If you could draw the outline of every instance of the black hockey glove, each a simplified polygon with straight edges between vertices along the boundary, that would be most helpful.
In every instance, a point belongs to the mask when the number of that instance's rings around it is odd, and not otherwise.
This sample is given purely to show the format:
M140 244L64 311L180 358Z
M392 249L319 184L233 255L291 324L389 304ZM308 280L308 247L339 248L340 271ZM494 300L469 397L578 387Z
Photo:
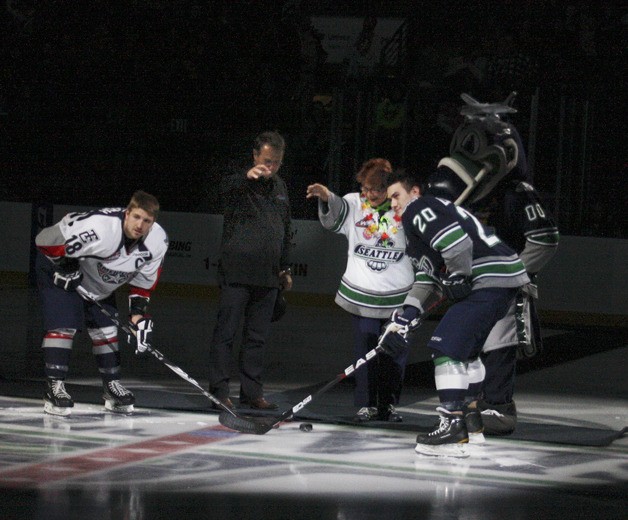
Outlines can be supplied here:
M135 334L128 337L129 345L135 348L135 354L140 355L146 353L148 349L152 349L152 335L154 323L150 317L142 317L135 325Z
M441 285L444 293L449 300L453 302L458 302L468 297L472 291L472 286L469 278L463 275L454 273L454 274L447 275L441 278Z
M379 345L385 353L392 357L396 357L404 353L408 346L407 335L413 328L412 326L419 314L418 309L411 306L405 306L402 312L396 310L389 321L384 325Z
M59 263L55 265L55 271L53 275L53 284L58 287L68 292L75 291L81 283L83 276L82 272L80 270L79 261L76 259L63 257Z

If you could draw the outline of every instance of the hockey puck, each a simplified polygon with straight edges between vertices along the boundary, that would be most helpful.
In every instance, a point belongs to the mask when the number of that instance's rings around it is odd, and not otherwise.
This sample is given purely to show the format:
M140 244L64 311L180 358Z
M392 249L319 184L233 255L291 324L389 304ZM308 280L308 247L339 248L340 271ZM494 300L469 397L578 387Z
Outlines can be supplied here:
M309 432L312 431L313 427L314 426L310 423L301 423L299 427L300 430L305 432Z

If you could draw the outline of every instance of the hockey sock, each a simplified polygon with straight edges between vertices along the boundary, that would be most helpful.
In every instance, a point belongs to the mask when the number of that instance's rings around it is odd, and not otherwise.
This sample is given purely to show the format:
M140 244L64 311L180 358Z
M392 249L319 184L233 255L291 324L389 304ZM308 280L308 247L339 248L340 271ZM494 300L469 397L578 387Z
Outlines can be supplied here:
M462 410L467 393L469 384L467 371L465 363L460 362L446 356L442 356L434 359L435 369L435 383L439 399L443 407L450 411L458 410Z
M467 394L465 399L467 403L470 403L476 401L480 398L484 379L486 374L485 368L481 360L478 358L467 364L467 371L469 383Z
M92 341L92 350L103 382L120 379L120 368L121 368L119 347L117 333L117 326L106 327L93 329L87 329Z
M44 355L45 367L44 369L46 377L50 379L65 379L68 373L71 350L76 329L56 329L47 331L42 342L42 347Z

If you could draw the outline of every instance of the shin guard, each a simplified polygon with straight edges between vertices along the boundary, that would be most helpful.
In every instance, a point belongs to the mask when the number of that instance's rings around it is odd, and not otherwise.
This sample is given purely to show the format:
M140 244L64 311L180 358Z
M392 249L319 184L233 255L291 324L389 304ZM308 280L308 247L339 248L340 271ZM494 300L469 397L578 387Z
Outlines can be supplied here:
M44 367L46 377L50 379L55 379L64 380L68 374L70 357L74 337L77 329L61 328L47 331L42 342L42 347L44 355L45 369Z
M108 327L87 329L92 342L92 351L95 357L100 374L104 382L119 379L120 369L120 357L117 331L117 327L112 326Z
M486 369L479 357L473 361L467 364L467 370L469 385L466 400L469 403L478 400L481 396L481 392L486 373Z
M435 383L438 395L442 406L450 411L462 410L467 392L469 384L467 371L465 363L444 356L435 359Z

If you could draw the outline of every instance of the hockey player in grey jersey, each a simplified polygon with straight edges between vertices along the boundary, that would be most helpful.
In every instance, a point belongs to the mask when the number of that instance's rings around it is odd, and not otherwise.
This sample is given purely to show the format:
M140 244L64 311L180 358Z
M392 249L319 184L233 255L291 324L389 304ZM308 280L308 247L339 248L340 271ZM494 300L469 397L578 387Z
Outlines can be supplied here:
M161 226L155 222L159 211L159 204L155 196L137 190L126 208L106 208L83 213L70 213L57 223L41 231L34 239L39 252L36 263L37 284L42 303L45 333L42 344L47 382L47 388L44 398L44 412L55 415L69 415L74 404L65 387L74 337L85 325L92 342L92 348L103 384L103 396L107 411L131 413L135 400L133 394L120 383L120 358L117 327L95 304L82 298L76 290L80 286L116 317L117 311L114 291L125 284L129 285L129 319L138 331L136 337L130 338L139 353L150 347L153 323L147 312L151 292L156 286L168 246L167 235Z

